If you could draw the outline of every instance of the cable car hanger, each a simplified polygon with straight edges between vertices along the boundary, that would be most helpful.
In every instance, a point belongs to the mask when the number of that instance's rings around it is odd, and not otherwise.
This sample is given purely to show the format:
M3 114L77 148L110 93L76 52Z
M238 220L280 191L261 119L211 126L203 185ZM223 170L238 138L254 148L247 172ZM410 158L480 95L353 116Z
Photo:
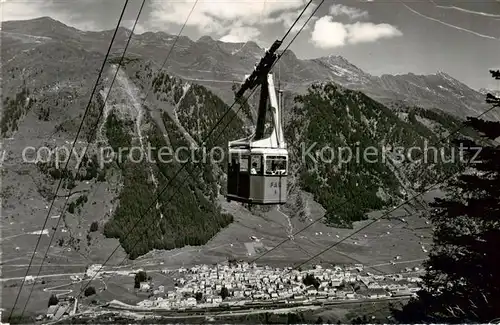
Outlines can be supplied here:
M278 58L276 52L282 42L277 39L256 66L251 74L247 76L243 84L235 96L237 100L241 98L247 90L251 90L260 85L260 95L257 120L255 132L251 136L233 141L229 141L228 146L229 157L228 164L227 200L259 205L268 204L286 204L288 152L281 123L281 109L282 99L278 103L273 75L270 71ZM265 125L268 102L273 115L273 130L268 138L264 138Z
M278 102L274 85L274 79L270 71L278 57L276 51L283 42L277 39L268 51L266 51L265 55L257 65L251 75L247 76L239 91L235 95L236 99L240 99L247 90L251 90L258 86L261 86L257 120L255 132L250 137L230 142L230 145L240 145L244 147L249 145L249 141L258 141L252 144L252 147L271 148L277 148L286 149L281 122L281 108ZM273 114L274 131L268 141L259 142L264 139L265 124L268 104L268 99L270 102L270 108Z

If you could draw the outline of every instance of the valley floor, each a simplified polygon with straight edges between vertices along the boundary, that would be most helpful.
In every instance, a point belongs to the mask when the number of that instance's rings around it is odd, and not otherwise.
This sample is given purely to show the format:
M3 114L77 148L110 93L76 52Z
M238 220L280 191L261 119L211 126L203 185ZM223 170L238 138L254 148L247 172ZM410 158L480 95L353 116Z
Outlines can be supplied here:
M296 233L323 215L323 209L309 198L310 220L299 221L296 217L289 218L284 207L278 209L274 207L269 211L260 215L252 214L240 204L221 201L223 209L235 215L235 221L219 233L206 245L198 247L186 247L169 251L154 251L133 261L127 261L121 265L122 257L110 261L104 269L130 271L141 268L155 277L165 276L159 272L166 268L188 267L199 264L213 264L231 259L239 259L259 264L280 267L299 265L365 225L369 220L356 224L353 229L340 229L328 227L321 222L316 223L288 240L290 233ZM391 218L385 217L312 260L307 264L363 264L367 271L375 273L397 273L408 267L420 266L427 256L426 251L431 245L430 226L422 214L411 206L404 206L390 214ZM75 295L81 290L82 283L74 283L65 288L70 283L69 276L83 274L87 265L102 263L107 256L101 252L100 258L87 260L73 251L69 252L60 249L58 253L50 253L53 259L49 264L46 259L42 269L43 280L37 281L27 308L27 313L39 314L46 311L48 299L52 291L48 289L60 286ZM11 235L2 239L2 308L9 310L12 306L27 268L37 236L31 235L34 244L30 246L24 237ZM106 288L106 300L118 299L130 303L135 303L144 298L138 298L133 292L133 277L126 281L121 277L117 277L117 281L110 280L103 284L98 281L93 285ZM17 309L22 309L32 286L26 283L17 305ZM41 257L38 253L28 274L37 275ZM110 251L119 243L115 240L108 241ZM384 212L371 213L371 218L379 218ZM43 241L48 241L48 236L44 236ZM164 279L166 286L169 279ZM259 258L265 251L269 252ZM20 246L19 250L12 249Z

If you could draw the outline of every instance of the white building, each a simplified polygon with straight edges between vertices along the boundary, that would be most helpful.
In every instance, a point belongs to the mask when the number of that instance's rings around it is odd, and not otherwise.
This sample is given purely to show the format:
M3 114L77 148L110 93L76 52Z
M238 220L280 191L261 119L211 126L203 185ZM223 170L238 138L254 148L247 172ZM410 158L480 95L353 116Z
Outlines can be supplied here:
M187 306L196 306L197 302L195 298L191 297L187 298L185 302Z
M154 302L150 300L145 300L140 302L139 301L138 306L143 307L152 307L154 304Z
M33 284L35 282L35 278L32 276L26 276L25 279L25 283L28 284Z
M59 307L59 305L51 305L50 308L49 306L46 314L46 317L50 319L54 317Z
M102 265L100 264L94 264L89 266L86 272L86 275L89 277L96 277L97 275L97 274L102 267Z

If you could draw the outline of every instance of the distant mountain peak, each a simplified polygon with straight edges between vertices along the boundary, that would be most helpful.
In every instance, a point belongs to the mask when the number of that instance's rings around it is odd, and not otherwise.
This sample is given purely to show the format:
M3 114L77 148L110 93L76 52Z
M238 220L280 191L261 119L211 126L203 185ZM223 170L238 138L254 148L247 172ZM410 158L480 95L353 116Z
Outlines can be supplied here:
M332 68L334 69L343 68L347 68L352 71L360 74L367 75L369 75L343 57L339 55L330 55L328 56L315 59L326 64Z
M330 55L322 57L316 59L324 62L339 64L344 65L352 65L352 63L351 63L343 57L339 55Z
M331 54L333 55L328 55L326 58L333 60L335 60L343 62L350 64L352 64L349 61L342 56L340 55L335 55Z
M2 22L2 30L8 32L21 33L36 36L48 37L52 39L57 39L65 41L78 38L85 33L78 29L67 25L62 22L47 16L43 16L37 18L25 20L14 20Z
M252 48L258 49L262 49L256 42L252 41L249 41L245 43L247 47Z
M43 21L45 20L57 22L60 22L56 20L49 16L41 16L41 17L30 19L33 21Z
M500 97L500 90L496 90L484 88L481 88L477 91L480 93L484 95L488 94L489 93L497 97Z
M64 23L53 18L48 16L42 16L37 18L31 19L28 21L37 22L49 22L53 23L62 24L64 25Z
M459 82L459 81L447 73L442 71L438 71L435 75L448 80L452 82Z
M286 50L282 52L281 51L281 56L286 59L291 59L296 60L297 58L295 54L292 50L286 49L288 50Z
M166 37L170 37L172 36L166 33L167 32L159 31L156 32L148 31L140 35L147 37L154 37L161 38Z
M43 16L37 18L26 20L14 20L3 22L6 23L30 23L38 25L47 26L57 27L69 29L77 31L77 29L73 27L69 26L58 20L52 18L48 16Z
M121 26L118 28L118 31L132 32L130 31L132 30L125 27Z
M200 37L197 41L197 43L213 43L217 42L211 37L212 36L207 35Z

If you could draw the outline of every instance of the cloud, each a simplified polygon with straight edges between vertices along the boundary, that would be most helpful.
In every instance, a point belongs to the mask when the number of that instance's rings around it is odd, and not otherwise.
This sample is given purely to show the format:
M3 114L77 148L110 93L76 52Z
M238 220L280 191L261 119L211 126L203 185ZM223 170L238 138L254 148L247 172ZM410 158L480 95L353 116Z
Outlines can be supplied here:
M368 22L365 23L357 22L354 24L346 25L349 35L349 42L353 44L376 41L383 38L390 38L398 36L402 36L402 32L395 27L389 24L384 23L380 24L376 24Z
M271 26L281 32L283 27L289 29L309 0L263 0L256 2L252 0L199 0L186 25L195 29L201 34L234 41L258 37L257 30L263 30ZM114 24L119 14L122 4L115 1L89 0L68 0L64 1L50 0L0 0L4 20L21 20L49 16L66 24L84 30L101 30L114 28ZM162 31L176 33L184 23L194 5L195 0L152 0L146 2L147 6L144 11L135 32L140 33L147 31ZM130 29L137 13L138 7L137 2L133 2L128 7L122 25ZM313 2L293 27L292 33L297 32L316 8ZM309 22L305 29L312 27L315 20L314 16ZM113 19L108 18L113 15Z
M304 9L300 7L300 10L296 11L291 11L282 13L279 17L275 18L273 22L282 22L284 26L287 30L290 28L297 18L300 13ZM315 9L315 6L309 6L304 12L300 18L295 24L291 30L292 33L297 33L302 27L306 22ZM313 16L308 22L302 30L308 30L313 22L317 20L317 16ZM268 21L270 22L272 21L268 17Z
M132 30L134 27L134 23L135 25L134 34L141 34L147 32L147 30L144 25L139 21L141 21L139 18L139 20L136 24L135 19L127 19L122 21L121 26L130 30Z
M231 1L223 0L199 0L187 24L189 26L197 28L200 33L205 34L211 33L222 36L227 39L233 39L233 36L239 35L249 37L248 35L255 36L257 27L277 23L279 23L286 27L290 27L292 23L303 9L308 0L276 0L256 3L254 0L235 0ZM188 0L166 1L161 0L151 2L151 13L149 19L149 25L152 29L161 30L165 29L166 24L184 24L185 20L194 4L194 0ZM308 18L306 12L301 19L302 23ZM300 21L293 29L301 28ZM308 9L309 13L313 10Z
M403 35L395 26L387 24L376 24L368 22L357 22L353 24L346 24L335 22L333 16L324 16L316 21L313 31L312 30L311 42L317 47L325 49L344 46L347 44L354 44L372 42L385 38L390 38Z
M252 27L238 27L232 29L229 34L226 35L219 39L223 42L233 43L237 43L246 42L251 40L255 41L256 38L260 35L260 31L256 28Z
M316 21L312 35L312 41L317 47L324 48L330 48L339 47L345 45L348 34L346 29L343 24L338 22L334 22L332 17L328 16L325 16Z
M343 15L347 16L351 19L355 19L368 16L368 12L366 11L361 10L357 8L346 6L339 4L335 4L331 6L329 11L332 16L339 16Z

